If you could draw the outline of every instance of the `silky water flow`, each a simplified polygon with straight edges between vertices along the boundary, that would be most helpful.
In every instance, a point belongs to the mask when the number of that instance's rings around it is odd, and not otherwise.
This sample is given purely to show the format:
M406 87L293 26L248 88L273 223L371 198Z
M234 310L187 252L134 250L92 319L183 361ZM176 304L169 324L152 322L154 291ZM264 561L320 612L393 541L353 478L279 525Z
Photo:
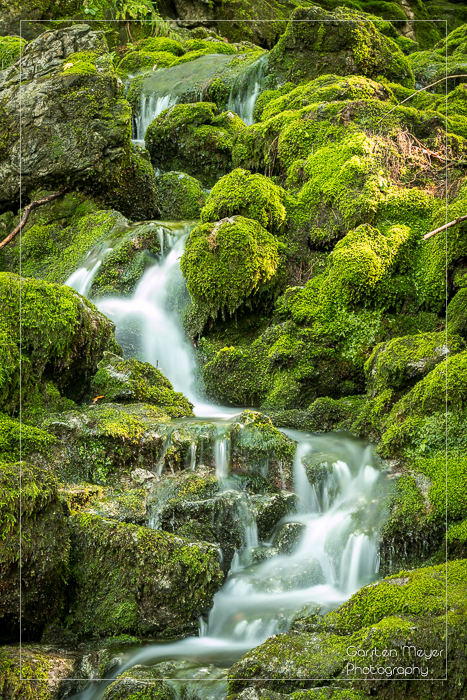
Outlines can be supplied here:
M93 681L74 697L78 700L99 700L117 675L138 664L153 665L169 660L174 663L169 675L173 693L182 700L188 682L192 682L191 697L220 700L226 697L226 669L251 648L262 643L272 634L287 631L293 616L305 606L311 611L324 613L337 607L361 587L378 577L377 541L384 510L374 505L385 491L385 474L378 469L371 446L340 434L316 435L284 430L296 443L294 466L294 489L298 497L297 512L284 518L275 529L288 522L298 523L302 527L300 540L291 554L275 554L258 562L252 554L260 546L272 549L272 542L259 543L255 519L248 509L248 497L229 476L230 463L229 416L240 411L209 405L198 398L194 382L195 359L171 300L171 292L184 285L179 263L190 228L189 224L154 223L159 227L164 254L147 269L131 297L98 299L97 307L116 323L116 337L127 355L159 365L177 391L183 391L195 405L195 413L219 424L213 447L217 476L224 490L236 490L244 530L244 546L235 552L229 573L217 594L207 620L200 620L199 634L176 642L143 644L118 651L115 664L106 680ZM67 283L81 293L89 293L93 279L110 247L102 245L89 254L84 266L71 275ZM328 474L317 489L307 480L306 465L312 454L327 455ZM196 469L197 447L193 442L189 468ZM158 527L157 515L149 524Z

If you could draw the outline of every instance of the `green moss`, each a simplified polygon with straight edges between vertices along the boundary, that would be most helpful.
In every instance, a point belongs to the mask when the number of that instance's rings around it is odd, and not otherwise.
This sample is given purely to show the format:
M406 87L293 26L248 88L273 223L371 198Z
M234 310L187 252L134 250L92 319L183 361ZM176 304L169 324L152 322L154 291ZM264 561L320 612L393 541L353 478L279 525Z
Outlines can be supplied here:
M236 48L230 44L223 41L211 41L200 39L193 39L186 42L186 46L189 52L205 50L210 53L217 54L236 54Z
M20 279L16 274L0 273L0 298L1 302L0 331L1 342L0 383L0 404L4 411L15 412L19 405L19 318L21 302L21 330L22 394L23 404L32 403L41 390L41 383L54 373L58 390L68 398L77 399L81 397L105 350L118 350L113 334L113 324L100 314L94 306L80 297L71 289L41 281Z
M418 334L400 338L396 338L384 344L377 345L365 366L367 385L370 395L374 397L389 388L399 390L408 388L425 375L429 373L436 365L444 360L448 354L453 355L464 349L464 344L461 338L451 335L447 337L445 332Z
M408 57L417 82L424 86L435 82L448 75L463 75L465 67L465 56L467 52L467 39L465 23L449 33L447 37L439 41L434 48L414 53ZM445 83L440 83L434 87L432 91L441 93L445 91ZM449 90L459 81L448 81Z
M219 567L217 550L213 546L196 544L172 535L132 525L105 521L97 516L77 514L70 518L73 558L72 570L73 592L66 625L81 636L91 635L98 636L121 634L145 634L164 633L168 635L189 629L197 624L198 616L208 608L222 578Z
M154 52L169 52L176 56L180 56L184 54L184 49L181 43L173 39L162 36L152 37L144 39L137 44L137 48L140 52L142 50Z
M190 220L199 218L202 207L205 205L207 196L206 192L199 181L183 172L170 172L160 175L157 179L157 205L160 213L160 217L164 220Z
M19 59L21 51L24 49L27 43L26 40L17 36L2 36L0 39L0 70L4 70L13 64Z
M467 288L461 288L450 302L447 308L448 331L451 333L458 334L463 337L467 336Z
M275 98L267 100L267 104L261 112L261 120L265 121L285 110L299 110L307 105L328 102L374 98L388 101L392 96L391 90L381 84L362 76L352 76L340 77L336 75L323 75L295 88L291 83L287 92L282 88L276 92L282 93ZM263 103L265 99L262 94L259 99L263 98Z
M189 292L196 301L206 307L214 318L219 311L227 310L231 314L244 303L251 303L251 296L271 291L279 265L279 245L276 239L257 222L239 215L219 221L215 224L207 223L200 225L191 232L181 262L181 267L186 280Z
M200 180L204 185L211 186L223 175L231 169L234 138L238 131L244 128L243 122L230 111L216 116L217 106L212 103L199 102L194 104L178 104L162 112L148 127L145 137L146 146L151 155L152 162L155 167L173 171L182 171Z
M18 585L20 555L22 567L22 582L21 627L25 635L37 636L47 622L53 621L63 610L65 587L68 575L69 535L57 494L57 486L53 475L50 470L33 466L24 462L10 463L2 462L0 472L2 501L0 563L0 604L2 623L1 639L16 639L19 631L20 609L20 591ZM42 447L51 443L50 437L27 426L23 426L27 441L27 451L34 440ZM19 539L21 531L21 554Z
M213 188L201 213L201 219L203 223L218 221L227 217L238 215L257 221L266 229L272 232L279 232L285 221L286 213L283 203L285 192L274 184L271 180L259 174L253 175L248 171L236 169L222 178Z
M376 79L381 75L408 87L413 87L413 76L409 63L393 39L386 37L378 31L376 26L364 14L345 8L338 8L332 13L315 6L310 8L297 8L294 12L285 33L271 52L270 57L271 68L281 77L296 82L314 78L324 74L348 75L354 73ZM350 52L352 59L351 63L347 60Z
M128 52L122 59L118 65L117 72L122 75L130 74L150 69L154 70L167 67L176 64L178 59L174 53L166 50L156 50L142 49L140 50Z
M179 418L192 415L192 406L181 393L174 392L172 385L159 369L155 369L152 365L133 359L127 360L107 352L98 366L98 370L91 383L91 393L102 396L101 403L142 403L153 404L163 409L163 411L173 418Z
M0 459L13 462L19 461L20 457L23 457L31 453L42 453L47 454L50 448L55 442L55 438L48 433L33 426L23 423L18 420L4 414L0 413ZM20 436L21 438L21 456L20 453Z

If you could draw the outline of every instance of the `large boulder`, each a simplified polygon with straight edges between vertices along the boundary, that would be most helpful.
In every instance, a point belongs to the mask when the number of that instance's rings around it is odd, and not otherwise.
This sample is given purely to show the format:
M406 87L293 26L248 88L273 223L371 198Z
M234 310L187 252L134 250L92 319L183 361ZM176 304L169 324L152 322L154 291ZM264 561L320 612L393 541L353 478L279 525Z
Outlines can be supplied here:
M222 580L217 548L205 543L194 543L167 533L127 524L107 521L99 517L78 513L70 517L72 552L71 577L74 585L66 625L81 636L92 635L102 636L123 633L135 633L149 635L162 634L170 636L197 629L199 616L209 610L213 597Z
M18 175L20 147L19 131L20 113L22 142L29 146L21 152L21 193L26 198L39 188L60 188L66 185L86 185L110 204L135 219L151 218L155 211L154 176L149 161L131 146L130 133L131 109L125 99L123 84L114 71L103 32L93 31L86 25L75 26L46 33L25 46L21 67L22 74L21 101L18 82L19 62L0 72L0 119L4 136L0 152L0 176L3 185L1 197L3 204L16 202L19 198L20 188ZM130 182L132 194L128 197L127 189Z
M65 604L65 589L68 577L69 533L58 496L57 484L51 471L26 464L1 461L0 467L0 480L2 496L2 537L0 547L0 601L1 639L17 641L21 624L23 639L38 638L46 624L52 622L62 614ZM21 585L19 579L21 562ZM2 429L6 428L4 419Z
M363 75L375 79L381 75L393 81L409 87L414 87L413 76L408 60L393 40L382 35L366 15L346 8L339 8L331 12L316 6L295 9L285 33L271 52L269 59L270 69L280 78L298 82L328 73L343 75Z
M1 340L0 409L9 412L17 411L20 404L20 389L19 360L21 347L22 378L22 404L32 404L39 401L46 385L52 380L62 395L73 400L79 400L85 395L91 378L95 373L105 350L118 352L119 348L114 337L114 324L104 316L90 303L70 288L31 279L23 279L14 274L0 273L0 334Z

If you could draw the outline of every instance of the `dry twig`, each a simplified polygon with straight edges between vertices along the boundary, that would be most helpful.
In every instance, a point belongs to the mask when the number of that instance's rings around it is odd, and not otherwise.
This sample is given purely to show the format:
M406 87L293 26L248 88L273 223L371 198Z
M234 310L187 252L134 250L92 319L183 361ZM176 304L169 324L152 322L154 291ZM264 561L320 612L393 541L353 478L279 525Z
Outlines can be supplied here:
M65 188L43 198L32 202L25 207L22 219L18 225L0 244L0 250L4 247L19 233L26 223L32 210L53 200L57 198L63 194L67 191L68 187Z

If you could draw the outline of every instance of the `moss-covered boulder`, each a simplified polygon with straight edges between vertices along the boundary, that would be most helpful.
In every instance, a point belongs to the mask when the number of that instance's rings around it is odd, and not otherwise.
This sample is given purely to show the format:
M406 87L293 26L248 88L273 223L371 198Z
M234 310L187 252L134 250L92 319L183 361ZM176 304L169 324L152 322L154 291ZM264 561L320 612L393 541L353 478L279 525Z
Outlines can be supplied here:
M91 383L91 393L101 396L100 403L140 403L153 404L159 407L172 418L179 418L193 415L192 406L182 394L174 391L170 381L164 376L160 370L147 363L132 359L125 360L121 357L107 352L98 366L98 370Z
M365 371L367 379L367 386L369 393L373 397L388 389L394 389L399 391L414 385L420 379L426 375L449 355L454 355L464 349L464 342L460 337L451 335L447 337L445 332L418 334L395 339L383 344L378 344L365 365Z
M2 540L0 546L0 602L1 636L2 640L17 639L21 623L23 637L37 639L46 624L52 622L62 614L65 603L65 588L68 580L69 562L69 533L57 492L57 484L51 471L24 463L2 461L0 465L1 490L3 503L1 521ZM21 590L19 579L21 558Z
M363 699L367 697L394 698L413 693L422 699L455 697L460 700L464 695L466 665L463 650L465 642L465 622L466 560L460 560L443 565L412 571L403 571L376 584L364 587L339 609L322 617L315 614L297 621L297 629L292 628L288 634L275 635L248 653L229 670L229 697L240 698L241 691L248 688L260 698L274 692L286 694L277 697L297 698L346 697ZM343 689L349 690L349 679L354 695L346 696ZM441 681L445 674L447 661L448 681ZM448 597L449 612L446 612L446 592ZM449 633L446 638L446 624Z
M101 636L125 633L174 635L196 628L199 616L207 611L222 580L217 549L207 544L194 543L173 535L136 526L107 521L97 516L77 514L70 517L72 553L71 575L72 591L67 626L82 636Z
M219 220L236 215L255 220L268 230L275 233L279 232L286 219L286 211L283 203L285 196L285 192L264 176L259 174L252 174L248 171L239 168L226 175L217 182L211 191L201 214L201 221L205 223Z
M93 31L88 25L79 25L47 32L25 46L22 61L22 90L20 99L18 79L18 62L0 73L0 121L3 138L0 150L0 160L3 176L1 201L16 203L19 197L19 183L17 175L17 162L20 146L19 135L20 113L22 117L22 139L36 145L22 154L22 195L27 198L40 188L56 189L71 184L85 186L108 200L108 204L137 219L154 217L154 177L149 163L131 144L131 109L125 98L123 84L114 71L103 32ZM33 116L39 103L42 115L40 123ZM127 190L131 182L132 196L128 197Z
M270 68L283 78L297 82L313 78L326 73L333 73L341 75L358 74L373 78L383 75L393 81L413 88L413 76L407 59L393 40L382 35L368 17L352 10L340 8L330 12L315 6L295 10L284 34L271 52L269 59Z
M206 186L211 186L232 168L232 150L235 136L244 126L243 122L231 112L226 112L216 116L217 106L211 103L201 102L194 104L178 104L162 112L148 127L145 136L146 147L151 155L151 160L154 167L172 171L182 171L198 179Z
M239 216L221 219L216 223L206 223L199 226L191 232L181 262L182 271L187 282L187 286L192 298L206 309L214 318L219 311L233 313L244 303L250 304L255 295L271 292L276 281L275 277L280 263L280 245L275 237L265 229L256 221Z
M448 330L452 333L457 334L465 338L467 335L467 288L461 288L450 302L447 309Z
M422 86L427 86L440 80L446 76L455 75L463 75L465 71L465 57L467 53L467 38L466 25L462 24L443 38L434 46L422 51L412 53L408 58L416 80ZM461 82L465 82L465 78L460 78L447 81L449 91ZM446 82L441 82L432 88L434 92L443 93L446 89Z
M21 320L22 404L33 403L51 378L62 395L76 401L85 395L90 381L105 350L118 352L119 348L113 336L114 324L97 311L94 306L69 288L30 279L21 279L16 275L0 272L0 335L1 339L0 407L5 411L18 411L20 399L19 390L20 307Z
M163 173L157 179L157 204L160 216L162 220L189 220L198 219L202 208L205 204L207 196L206 192L201 183L195 178L182 172L174 172Z

